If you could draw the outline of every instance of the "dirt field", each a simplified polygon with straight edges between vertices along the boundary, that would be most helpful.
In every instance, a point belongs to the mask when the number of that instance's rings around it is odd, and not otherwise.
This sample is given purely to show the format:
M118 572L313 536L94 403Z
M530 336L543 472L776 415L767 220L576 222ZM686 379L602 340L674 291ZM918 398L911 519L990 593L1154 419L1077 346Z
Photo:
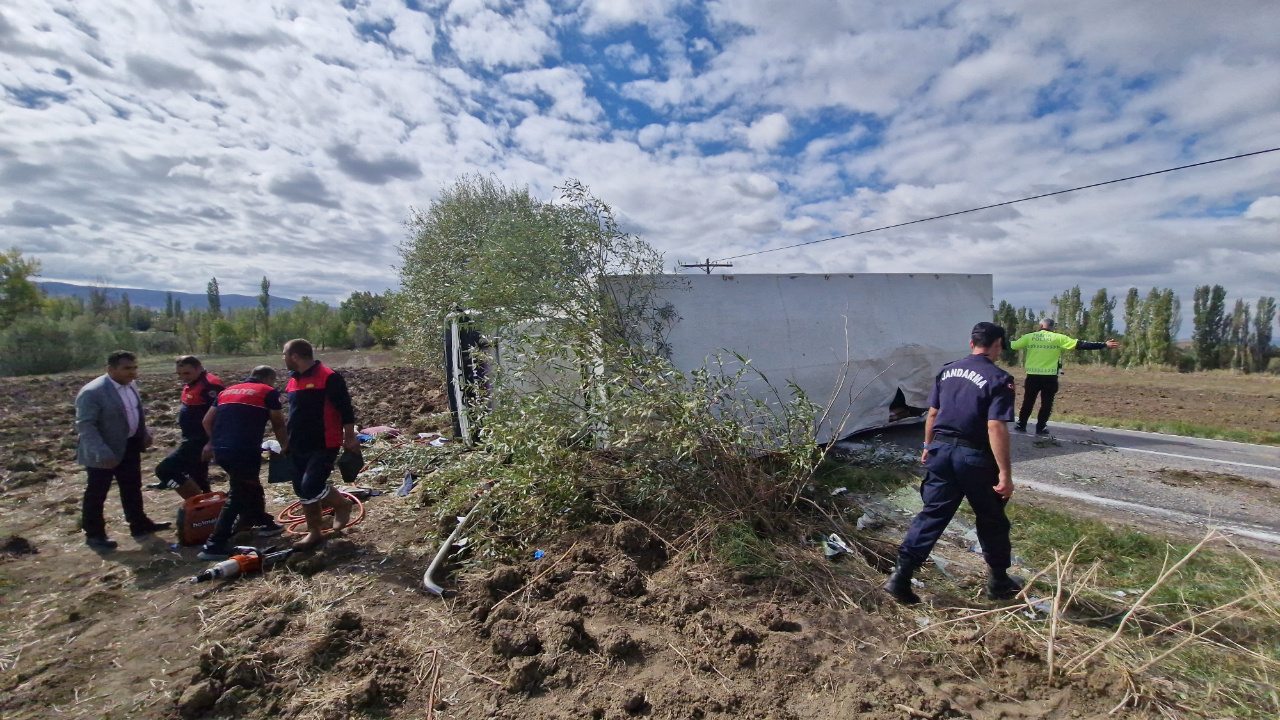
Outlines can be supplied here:
M421 576L439 541L439 529L415 496L380 495L368 501L366 520L316 553L293 557L286 568L229 583L187 584L184 580L207 565L164 533L142 544L129 540L114 492L107 501L107 522L120 550L100 557L86 548L77 527L83 478L74 461L73 398L88 376L0 380L0 537L7 539L0 561L0 718L380 717L401 718L852 718L875 719L1148 717L1147 711L1111 710L1126 697L1122 677L1101 670L1078 682L1047 681L1040 650L1007 632L942 634L932 646L904 639L930 622L926 611L886 606L877 585L884 577L859 558L831 565L815 547L796 546L787 579L755 576L668 557L666 546L637 523L595 527L548 544L543 558L464 574L457 596L441 600L421 591ZM346 369L362 423L433 430L443 403L439 383L424 373L394 368ZM147 371L140 380L158 444L143 460L147 475L173 441L178 384L166 367ZM980 580L962 573L956 585L942 584L941 606L973 606ZM178 502L173 492L146 491L147 508L155 519L172 519ZM293 498L275 486L268 489L269 509L278 511ZM253 362L212 364L229 382ZM370 481L388 492L399 480Z
M1280 375L1244 375L1225 372L1184 373L1144 370L1121 370L1102 367L1071 365L1061 379L1061 389L1056 398L1055 418L1071 416L1143 423L1166 422L1249 432L1280 434ZM1014 373L1021 385L1022 373L1015 369Z

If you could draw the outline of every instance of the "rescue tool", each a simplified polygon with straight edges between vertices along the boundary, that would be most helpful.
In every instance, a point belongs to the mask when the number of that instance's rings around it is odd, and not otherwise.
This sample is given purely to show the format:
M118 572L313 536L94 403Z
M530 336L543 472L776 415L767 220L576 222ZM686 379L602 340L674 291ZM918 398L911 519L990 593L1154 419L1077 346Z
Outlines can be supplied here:
M190 579L190 583L198 583L218 579L229 580L241 575L265 570L273 563L286 559L295 551L291 549L277 550L273 547L263 551L247 546L236 546L233 550L234 554L226 560L221 561Z

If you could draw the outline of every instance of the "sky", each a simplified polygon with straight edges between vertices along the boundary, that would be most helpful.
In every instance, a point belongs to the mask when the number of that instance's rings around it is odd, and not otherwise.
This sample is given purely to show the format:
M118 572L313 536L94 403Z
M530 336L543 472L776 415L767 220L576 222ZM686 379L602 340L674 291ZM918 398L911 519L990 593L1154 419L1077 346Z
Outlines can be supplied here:
M0 6L0 244L39 258L46 279L197 292L215 275L223 292L255 293L264 274L276 295L337 301L353 291L393 289L410 207L425 208L462 174L484 174L549 200L565 178L577 178L614 208L623 225L663 252L667 264L728 257L1081 185L1280 145L1280 4L1273 0L1056 2L562 0L122 1L5 0ZM1173 287L1189 310L1194 285L1222 283L1233 298L1280 294L1280 152L914 226L735 260L732 272L948 272L993 274L996 298L1039 308L1064 288Z

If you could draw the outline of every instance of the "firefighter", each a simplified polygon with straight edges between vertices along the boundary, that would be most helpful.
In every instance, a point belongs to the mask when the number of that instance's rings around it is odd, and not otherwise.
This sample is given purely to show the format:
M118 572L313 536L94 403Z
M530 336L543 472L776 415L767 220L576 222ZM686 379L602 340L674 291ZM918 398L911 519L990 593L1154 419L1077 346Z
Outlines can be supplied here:
M200 360L196 356L187 355L176 359L176 373L185 384L181 393L181 404L178 415L178 424L181 431L181 441L175 449L155 467L155 473L159 481L147 489L173 489L184 499L212 491L208 479L209 462L201 456L208 439L203 422L205 415L213 405L220 392L225 389L221 380L204 369Z

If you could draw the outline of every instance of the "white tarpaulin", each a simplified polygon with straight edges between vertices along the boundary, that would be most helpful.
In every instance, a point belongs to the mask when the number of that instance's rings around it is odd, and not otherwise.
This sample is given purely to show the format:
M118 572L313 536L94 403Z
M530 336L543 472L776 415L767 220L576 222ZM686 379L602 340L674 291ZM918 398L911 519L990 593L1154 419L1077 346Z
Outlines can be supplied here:
M719 354L732 361L732 352L744 356L769 382L751 378L747 386L754 395L772 394L768 384L786 396L788 380L797 384L813 402L830 408L817 433L821 443L864 429L883 426L925 408L934 376L943 364L969 354L968 337L974 323L992 319L992 279L991 275L941 274L800 274L792 275L669 275L657 293L673 305L678 316L667 337L672 364L688 374Z

